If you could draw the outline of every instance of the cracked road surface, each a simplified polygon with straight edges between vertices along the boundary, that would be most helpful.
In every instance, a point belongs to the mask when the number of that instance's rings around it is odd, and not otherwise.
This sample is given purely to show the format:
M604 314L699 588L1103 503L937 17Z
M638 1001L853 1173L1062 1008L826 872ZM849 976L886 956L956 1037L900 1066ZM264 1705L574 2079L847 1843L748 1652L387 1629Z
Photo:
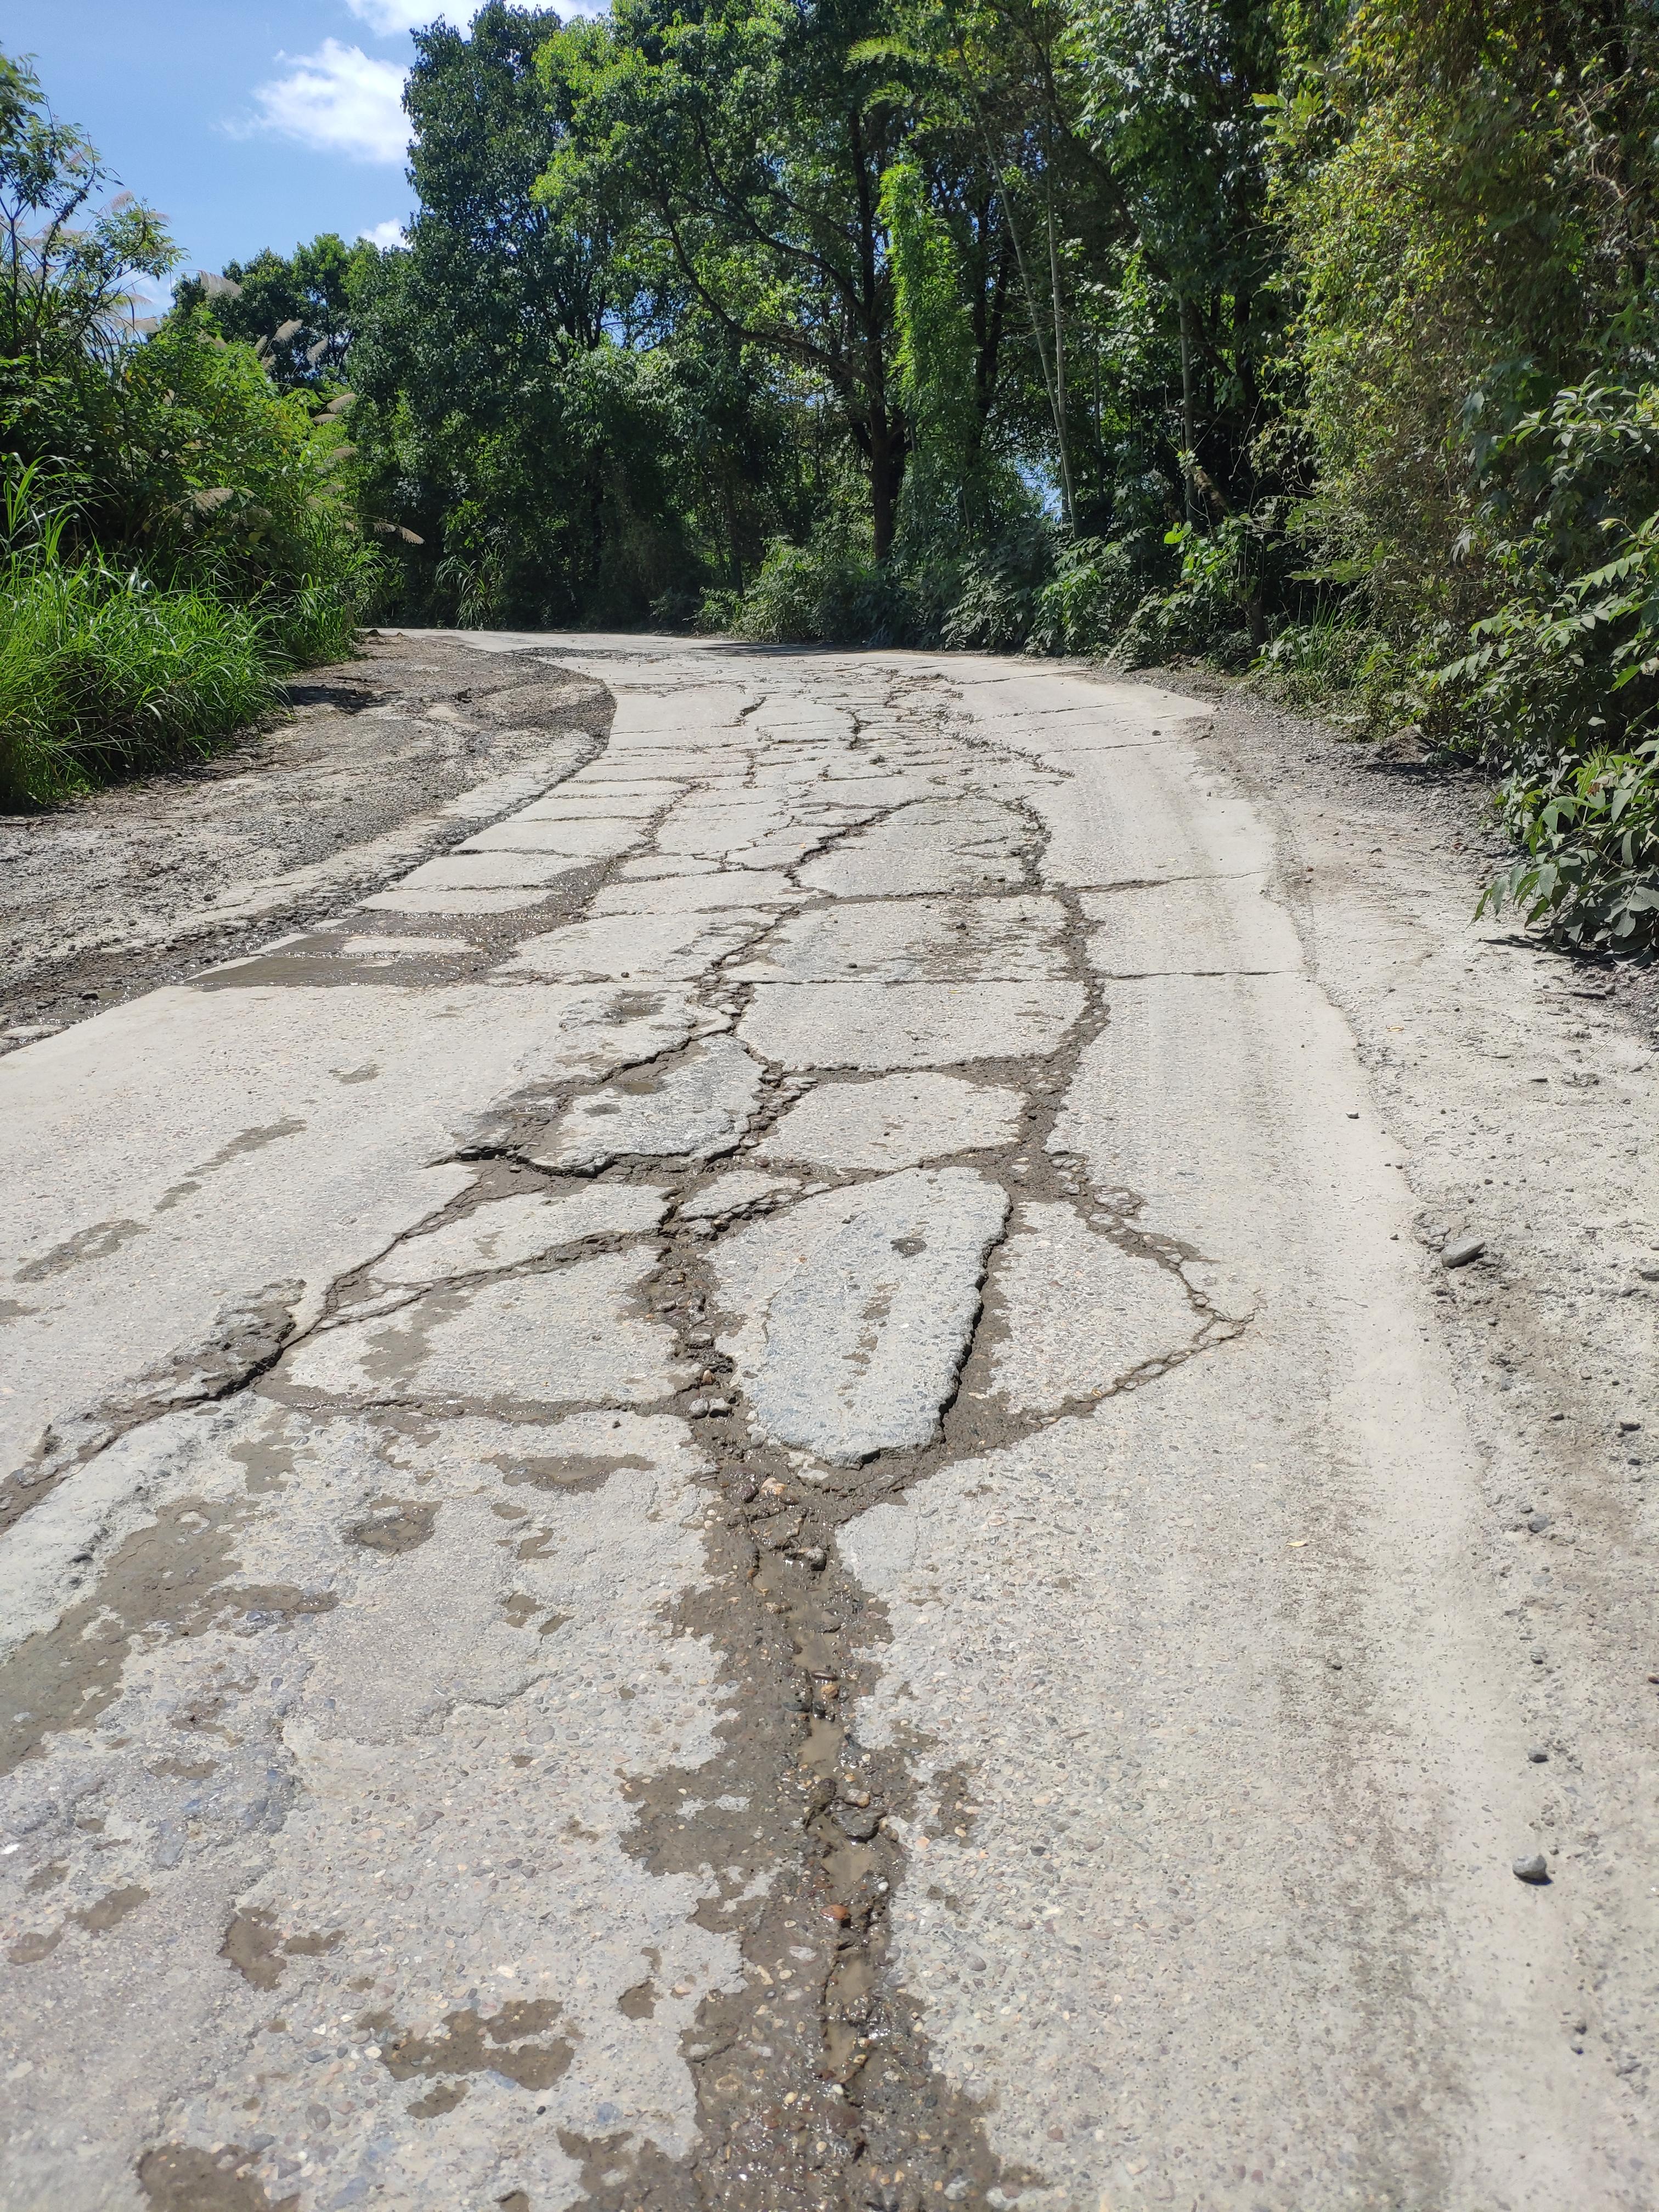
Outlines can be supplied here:
M491 638L606 686L615 710L460 843L327 922L14 1053L0 1069L9 1202L1 1227L3 2044L5 2212L542 2212L1188 2206L1224 2212L1529 2212L1659 2202L1644 2095L1656 1974L1650 1870L1620 1857L1651 1814L1651 1707L1603 1703L1528 1759L1557 1668L1588 1668L1634 1586L1535 1637L1487 1556L1492 1442L1462 1387L1401 1136L1381 1123L1364 1055L1285 891L1273 829L1190 697L1015 662L740 651L663 640ZM1626 1304L1632 1373L1651 1352L1650 1305ZM1526 1886L1510 1863L1543 1847L1556 1879ZM1651 1112L1632 1066L1613 1116Z

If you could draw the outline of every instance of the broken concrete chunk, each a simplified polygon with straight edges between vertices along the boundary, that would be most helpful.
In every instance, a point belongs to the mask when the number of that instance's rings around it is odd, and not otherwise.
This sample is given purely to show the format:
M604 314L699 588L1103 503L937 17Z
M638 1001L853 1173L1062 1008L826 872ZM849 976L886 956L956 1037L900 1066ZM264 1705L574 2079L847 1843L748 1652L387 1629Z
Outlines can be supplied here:
M685 1220L714 1220L722 1218L759 1203L785 1200L794 1195L799 1187L798 1181L791 1176L763 1174L747 1170L734 1170L715 1177L696 1193L682 1200L677 1209L679 1218Z
M1483 1237L1470 1234L1453 1239L1443 1246L1441 1254L1442 1267L1450 1270L1469 1264L1480 1257L1486 1251L1486 1241Z
M595 1169L627 1156L711 1158L733 1148L746 1127L759 1093L763 1072L741 1045L728 1036L702 1039L671 1060L656 1061L621 1077L567 1108L546 1138L526 1147L527 1158L551 1166Z
M1001 1229L1008 1202L1002 1190L971 1170L913 1170L798 1202L782 1218L753 1224L725 1240L714 1257L722 1305L745 1316L726 1345L744 1384L751 1419L764 1436L835 1465L853 1466L882 1450L920 1448L933 1438L972 1334L986 1254Z

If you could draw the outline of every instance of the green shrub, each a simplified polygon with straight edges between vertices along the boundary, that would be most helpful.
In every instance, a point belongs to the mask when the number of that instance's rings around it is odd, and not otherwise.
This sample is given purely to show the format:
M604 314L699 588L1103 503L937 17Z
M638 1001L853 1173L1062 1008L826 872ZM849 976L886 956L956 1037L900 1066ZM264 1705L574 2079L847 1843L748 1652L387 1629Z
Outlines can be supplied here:
M1524 855L1486 889L1478 911L1497 910L1510 902L1554 940L1582 951L1636 951L1659 943L1659 739L1628 753L1596 752L1585 758L1562 757L1544 775L1518 775L1505 781L1498 803L1504 826Z
M759 574L740 599L734 625L739 634L763 642L817 642L879 645L908 642L914 628L914 612L897 574L845 544L816 544L800 547L776 538L768 547Z
M1071 542L1059 554L1055 574L1036 595L1027 650L1047 653L1103 655L1112 651L1146 590L1145 569L1132 542L1085 538Z

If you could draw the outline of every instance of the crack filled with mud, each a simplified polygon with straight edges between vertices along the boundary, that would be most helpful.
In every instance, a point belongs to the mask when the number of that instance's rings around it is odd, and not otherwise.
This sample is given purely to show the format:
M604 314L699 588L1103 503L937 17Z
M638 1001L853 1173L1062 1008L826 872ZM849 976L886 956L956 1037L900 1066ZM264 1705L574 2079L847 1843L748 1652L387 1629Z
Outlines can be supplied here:
M633 1787L637 1816L628 1844L656 1874L726 1869L698 1917L741 1938L747 1984L706 2002L683 2046L697 2085L701 2146L689 2161L635 2157L620 2141L563 2142L582 2158L586 2199L612 2212L642 2207L913 2212L936 2202L1005 2203L1042 2176L1005 2165L991 2149L980 2108L932 2063L921 2003L887 1972L895 1900L922 1872L899 1838L921 1810L907 1755L858 1745L854 1723L859 1699L878 1680L885 1613L840 1564L836 1533L871 1505L900 1497L939 1469L1037 1434L1117 1391L1139 1389L1248 1326L1249 1316L1220 1312L1183 1272L1203 1256L1180 1240L1140 1228L1136 1194L1095 1188L1073 1160L1049 1150L1059 1102L1109 1013L1079 951L1088 929L1077 894L1039 884L1040 824L1033 823L1022 889L1043 890L1066 906L1061 940L1089 988L1089 1007L1034 1082L1027 1060L939 1062L927 1070L1020 1091L1024 1124L1006 1146L928 1155L930 1164L966 1166L1000 1184L1016 1205L1067 1205L1113 1248L1174 1278L1200 1329L1193 1342L1133 1364L1104 1391L1038 1413L1016 1413L989 1388L1000 1325L988 1319L983 1286L1014 1229L1012 1205L986 1252L975 1318L927 1446L872 1454L854 1468L829 1467L746 1432L734 1360L714 1346L721 1314L707 1224L670 1224L656 1311L678 1316L688 1353L705 1362L696 1386L722 1394L699 1434L719 1459L706 1528L710 1587L676 1607L675 1626L711 1641L726 1654L725 1687L738 1702L712 1765L667 1770ZM757 1146L817 1080L771 1064L747 1129L695 1166L659 1158L626 1163L626 1174L695 1180ZM976 1816L969 1777L939 1790L937 1819L963 1836ZM884 1170L809 1169L809 1190L848 1190L882 1180ZM739 1000L732 1024L739 1030L754 988L715 971L713 982ZM846 1087L882 1078L841 1067L820 1071ZM820 894L792 915L858 903ZM729 1800L744 1810L715 1824L709 1806ZM738 1226L757 1210L738 1206L721 1225ZM774 1703L757 1711L757 1676Z

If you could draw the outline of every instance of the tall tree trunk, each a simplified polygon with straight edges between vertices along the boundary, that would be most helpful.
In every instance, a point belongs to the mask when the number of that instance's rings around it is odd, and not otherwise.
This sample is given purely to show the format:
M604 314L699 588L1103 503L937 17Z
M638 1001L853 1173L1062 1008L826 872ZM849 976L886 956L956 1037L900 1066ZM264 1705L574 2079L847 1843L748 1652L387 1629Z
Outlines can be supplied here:
M1052 164L1045 165L1046 210L1054 331L1054 410L1065 524L1068 530L1074 526L1075 514L1069 446L1063 314L1054 217Z
M890 550L896 529L896 506L903 459L902 436L882 404L871 408L868 428L872 520L874 552L877 562L884 562Z
M1191 303L1183 293L1179 300L1180 351L1182 391L1183 476L1185 489L1185 519L1189 526L1198 528L1202 519L1196 477L1194 459L1196 448L1194 398L1193 345L1191 330Z

